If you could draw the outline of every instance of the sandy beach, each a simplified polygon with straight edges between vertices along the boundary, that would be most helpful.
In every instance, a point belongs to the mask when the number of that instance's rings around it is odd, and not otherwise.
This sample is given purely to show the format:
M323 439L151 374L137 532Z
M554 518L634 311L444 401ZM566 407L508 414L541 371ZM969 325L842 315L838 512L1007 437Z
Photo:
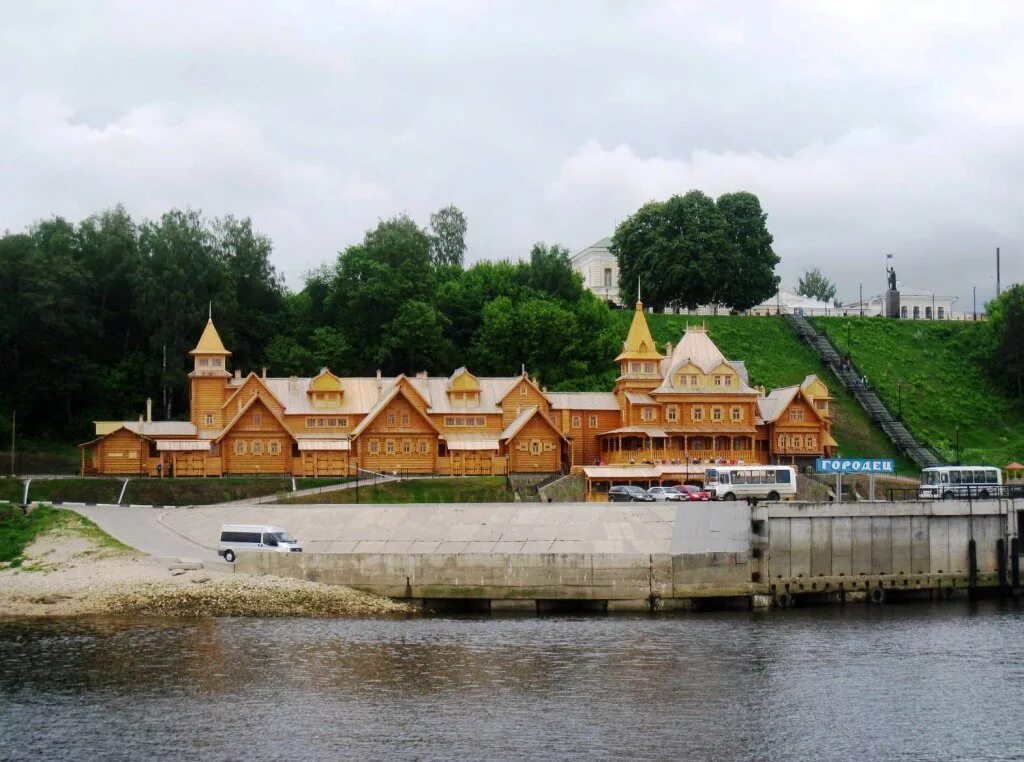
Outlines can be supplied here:
M0 616L66 616L108 614L131 614L177 616L327 616L350 617L412 614L412 607L347 588L278 577L246 575L211 569L186 570L168 568L174 565L135 551L104 547L91 538L79 535L73 526L46 533L26 548L21 567L0 569Z

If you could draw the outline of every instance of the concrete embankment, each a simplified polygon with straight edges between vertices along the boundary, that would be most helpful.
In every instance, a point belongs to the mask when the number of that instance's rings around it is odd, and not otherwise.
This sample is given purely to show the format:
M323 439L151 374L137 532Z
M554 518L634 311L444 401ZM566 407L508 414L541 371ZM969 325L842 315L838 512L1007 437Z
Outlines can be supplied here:
M423 601L475 601L484 607L533 609L568 601L608 609L664 609L723 604L758 605L884 600L915 595L949 595L964 590L976 592L1019 584L1016 549L1018 505L1005 501L834 504L772 503L750 509L737 502L679 507L668 553L363 553L241 554L237 571L272 574L346 586L395 598Z

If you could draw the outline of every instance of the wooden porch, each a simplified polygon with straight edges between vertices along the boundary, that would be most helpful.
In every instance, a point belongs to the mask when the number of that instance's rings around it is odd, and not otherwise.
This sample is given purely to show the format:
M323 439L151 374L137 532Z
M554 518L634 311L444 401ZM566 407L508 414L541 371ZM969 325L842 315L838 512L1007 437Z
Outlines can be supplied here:
M680 435L653 436L612 434L601 437L601 461L610 465L639 464L693 464L719 462L768 463L767 441L758 441L752 434Z

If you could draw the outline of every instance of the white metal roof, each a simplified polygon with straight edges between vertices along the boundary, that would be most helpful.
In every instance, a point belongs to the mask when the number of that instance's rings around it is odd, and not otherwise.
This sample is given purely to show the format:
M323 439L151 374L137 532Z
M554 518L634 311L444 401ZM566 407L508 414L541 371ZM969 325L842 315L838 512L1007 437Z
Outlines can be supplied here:
M587 410L598 410L619 411L619 406L617 398L613 393L603 392L549 392L548 396L552 403L552 409Z
M299 451L346 451L350 450L350 440L328 440L306 439L300 439L297 443Z
M210 440L156 440L156 446L158 451L206 451L210 450L211 444Z

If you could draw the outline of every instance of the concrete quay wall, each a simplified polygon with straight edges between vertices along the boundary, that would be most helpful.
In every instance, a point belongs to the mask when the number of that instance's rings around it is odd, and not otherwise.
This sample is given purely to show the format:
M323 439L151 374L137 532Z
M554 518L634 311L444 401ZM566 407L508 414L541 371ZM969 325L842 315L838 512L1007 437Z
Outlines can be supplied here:
M265 573L345 586L394 598L578 601L623 601L648 602L665 599L752 594L748 554L728 552L675 556L668 554L367 554L306 554L240 553L235 571L246 573Z

